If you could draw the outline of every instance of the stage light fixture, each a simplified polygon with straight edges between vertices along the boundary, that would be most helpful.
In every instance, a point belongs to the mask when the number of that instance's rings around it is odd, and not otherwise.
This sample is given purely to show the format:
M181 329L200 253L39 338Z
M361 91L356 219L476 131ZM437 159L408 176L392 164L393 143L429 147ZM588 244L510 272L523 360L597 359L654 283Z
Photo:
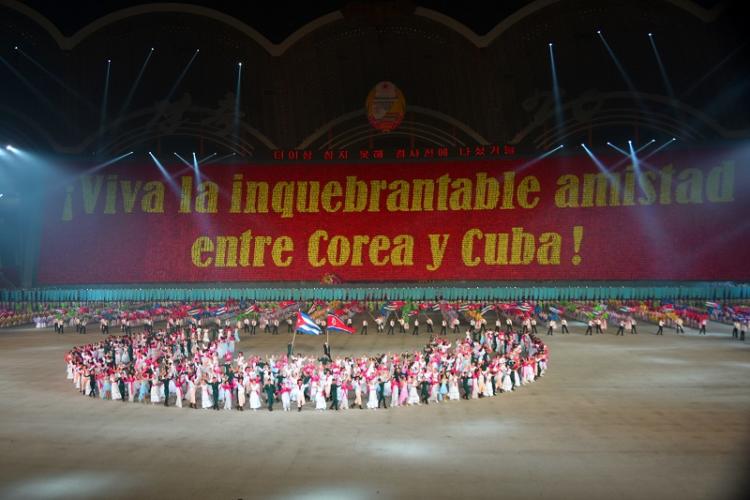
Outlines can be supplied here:
M596 31L597 34L601 34L601 31L599 30Z
M648 36L651 37L652 37L652 33L648 33Z
M18 46L14 46L14 50L19 50L19 47Z
M550 42L548 45L551 47L553 44Z

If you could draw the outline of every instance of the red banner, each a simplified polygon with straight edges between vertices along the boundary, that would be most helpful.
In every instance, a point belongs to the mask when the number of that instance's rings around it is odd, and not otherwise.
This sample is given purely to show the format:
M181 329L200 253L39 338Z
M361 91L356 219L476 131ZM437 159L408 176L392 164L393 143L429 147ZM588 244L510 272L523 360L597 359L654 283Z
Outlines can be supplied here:
M728 149L655 156L635 167L623 156L600 158L610 169L602 172L588 156L546 158L533 162L518 160L361 165L209 166L197 179L192 170L166 167L173 177L167 180L153 164L118 166L80 177L60 191L48 192L37 280L40 284L290 281L318 281L331 273L343 282L378 281L485 280L750 280L747 252L750 205L750 168L746 156Z

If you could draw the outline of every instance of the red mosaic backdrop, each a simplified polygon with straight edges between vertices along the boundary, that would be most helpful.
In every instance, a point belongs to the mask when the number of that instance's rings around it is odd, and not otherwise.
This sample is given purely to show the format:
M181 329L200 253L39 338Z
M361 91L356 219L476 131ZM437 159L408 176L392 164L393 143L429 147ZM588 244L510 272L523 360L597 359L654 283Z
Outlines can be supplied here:
M749 280L747 252L750 206L750 171L746 156L728 149L655 155L634 169L623 155L600 158L611 169L604 175L588 156L558 156L540 160L440 161L416 163L208 166L197 180L193 170L167 167L171 175L171 185L153 164L119 165L77 179L63 189L47 193L37 283L47 285L65 284L285 281L317 281L332 273L340 281L525 280Z

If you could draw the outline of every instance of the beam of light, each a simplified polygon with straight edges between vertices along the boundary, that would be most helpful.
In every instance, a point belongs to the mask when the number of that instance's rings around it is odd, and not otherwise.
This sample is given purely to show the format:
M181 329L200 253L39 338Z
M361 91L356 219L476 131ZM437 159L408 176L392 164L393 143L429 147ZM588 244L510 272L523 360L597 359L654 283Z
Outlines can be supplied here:
M645 149L655 142L655 139L652 139L635 151L637 153L638 153Z
M214 159L204 163L204 167L207 165L219 162L228 158L236 156L236 153L233 152Z
M192 169L193 167L193 165L176 152L174 152L174 155L184 164L189 168Z
M599 169L610 181L615 182L615 180L610 171L595 155L584 143L581 143L581 146L585 151L590 158L596 165Z
M607 42L600 30L597 30L597 34L604 45L606 49L614 63L618 71L624 80L630 91L636 96L639 95L631 79L625 70L623 66ZM639 98L636 98L640 106L643 107L643 105Z
M85 174L90 174L97 171L102 169L123 159L135 153L132 151L127 153L126 153L119 156L98 164L92 167L85 172Z
M192 56L178 77L169 91L163 102L169 103L171 99L176 91L179 85L187 73L193 62L199 53L199 49L196 49Z
M608 141L607 142L606 144L620 153L627 157L631 156L630 155L629 153L622 149L618 147L612 143Z
M641 162L649 158L659 152L663 150L675 142L676 142L676 138L672 138L666 142L655 149L648 154L641 158Z
M152 159L161 172L166 181L169 185L171 189L175 194L179 194L179 189L176 183L172 178L164 167L158 159L154 156L152 152L148 152L148 154Z
M109 88L110 77L111 63L111 59L107 59L105 78L104 89L102 100L100 119L99 136L101 136L103 132L106 120L107 112L107 107Z
M628 146L632 164L635 170L637 175L640 175L640 167L638 158L635 151L631 140L628 140Z
M550 150L545 152L538 156L526 162L515 169L517 173L518 172L534 164L551 155L565 146L561 144Z
M553 44L549 43L548 45L552 80L552 88L555 105L555 113L556 125L558 133L562 133L563 121L563 115L561 98L557 75L555 59L554 55Z
M102 169L134 154L134 151L129 152L121 155L100 163L93 166L81 173L76 173L64 179L58 183L58 186L68 184L73 180L81 176L87 175L91 175Z
M667 74L655 42L654 37L652 33L648 33L648 38L654 54L656 60L665 86L668 94L671 99L674 100L675 96L673 88Z
M145 59L135 80L119 112L117 121L119 121L130 104L137 88L141 80L147 66L153 53L154 49L152 46L148 52Z
M198 161L195 152L192 153L193 159L193 166L196 180L196 184L200 184L202 182L199 167Z
M209 159L217 155L217 153L215 152L211 154L198 161L199 164L202 164Z
M23 49L17 46L14 49L22 55L35 66L56 83L89 108L89 109L94 110L95 106L87 99L68 85L63 80L46 68L34 58L23 50Z
M694 91L704 82L717 71L725 64L734 56L738 53L746 46L748 42L744 42L736 48L715 65L707 72L692 84L686 91L682 93L681 97L683 98L687 97Z
M0 55L0 60L34 95L38 101L45 103L50 109L54 113L65 121L67 121L67 115L62 114L56 106L24 76L4 58Z
M241 88L242 63L239 62L237 68L237 76L235 94L234 112L233 121L233 129L235 138L239 139L240 108Z

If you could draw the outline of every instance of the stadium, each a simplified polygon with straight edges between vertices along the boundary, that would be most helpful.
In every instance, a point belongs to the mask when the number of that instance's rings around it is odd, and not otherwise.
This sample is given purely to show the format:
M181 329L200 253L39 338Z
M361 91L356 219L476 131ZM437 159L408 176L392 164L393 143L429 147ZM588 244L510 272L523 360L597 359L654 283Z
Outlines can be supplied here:
M747 487L750 350L750 272L746 248L750 225L750 63L742 2L710 0L510 0L484 3L436 1L202 2L0 0L0 388L0 498L457 498L736 498Z

